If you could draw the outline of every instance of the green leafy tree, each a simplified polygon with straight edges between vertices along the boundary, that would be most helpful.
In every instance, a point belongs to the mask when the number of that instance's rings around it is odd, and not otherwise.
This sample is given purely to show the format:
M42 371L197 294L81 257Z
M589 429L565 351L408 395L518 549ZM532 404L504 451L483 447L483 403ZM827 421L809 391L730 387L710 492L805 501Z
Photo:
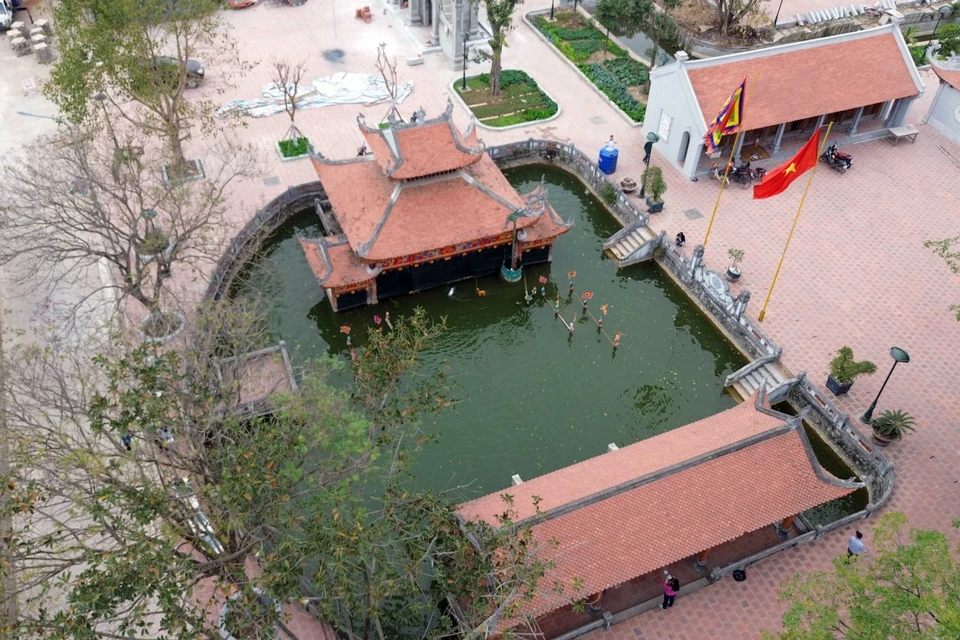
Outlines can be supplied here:
M925 247L931 249L935 254L943 259L952 273L956 274L960 273L960 236L955 236L938 240L929 240L924 243ZM956 312L956 318L960 322L960 304L952 304L949 308ZM958 39L958 51L960 51L960 39Z
M350 639L485 638L503 619L514 621L549 564L536 560L536 546L528 528L472 526L460 522L447 495L418 491L408 473L413 454L425 438L418 426L424 413L447 409L456 399L445 366L430 372L419 355L436 341L444 325L430 322L423 311L395 320L393 332L372 332L355 353L352 386L338 390L328 380L343 364L326 360L310 364L300 373L297 393L267 384L262 376L245 375L248 360L228 357L251 352L269 340L257 302L223 302L204 308L192 324L186 351L161 351L147 344L128 349L123 342L22 347L6 358L8 470L2 475L2 516L11 518L4 574L15 567L21 615L11 635L26 639L164 638L182 640L217 637L204 621L210 599L218 593L239 592L231 607L231 628L242 628L245 638L269 637L278 621L273 603L304 599L316 614Z
M503 49L506 45L506 33L513 28L512 19L516 7L523 3L523 0L472 0L474 4L479 6L481 1L486 5L487 18L492 31L491 38L488 42L491 48L490 93L495 96L500 95L501 91L500 76L502 68L502 55Z
M680 5L680 0L662 0L656 4L651 0L601 0L597 3L596 16L599 22L616 35L629 38L639 33L644 33L652 40L653 45L650 51L651 68L655 67L660 48L660 44L663 40L676 37L677 31L677 24L669 12ZM649 93L650 79L648 74L645 90Z
M874 528L874 551L868 556L849 559L845 556L834 561L834 571L798 575L786 582L780 600L790 605L783 617L783 632L764 635L769 640L888 640L912 640L952 638L960 637L960 565L952 553L949 540L941 531L907 530L907 519L902 513L890 512L879 518Z
M91 102L94 98L111 107L111 116L165 140L172 172L180 176L186 166L183 144L193 126L212 127L213 105L201 100L189 99L184 91L196 82L188 70L188 61L199 57L199 51L215 56L223 69L237 69L241 66L232 40L227 36L220 14L218 0L63 0L54 6L54 18L59 54L43 92L59 107L63 116L73 124L85 123L98 108Z

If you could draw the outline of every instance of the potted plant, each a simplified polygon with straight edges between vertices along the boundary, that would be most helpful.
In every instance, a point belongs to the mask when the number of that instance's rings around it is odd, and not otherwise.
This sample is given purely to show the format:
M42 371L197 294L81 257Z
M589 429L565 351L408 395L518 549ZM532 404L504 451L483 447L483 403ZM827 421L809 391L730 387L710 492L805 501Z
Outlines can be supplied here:
M740 279L742 272L739 266L743 259L745 254L744 250L732 248L728 250L728 256L731 260L731 264L728 268L726 274L728 280L734 282Z
M851 387L855 378L862 375L871 375L876 372L876 365L869 361L855 361L852 349L848 346L843 346L837 351L837 355L830 363L830 373L826 383L829 390L837 396L847 393Z
M885 447L895 440L900 440L906 432L914 432L914 418L907 413L900 410L893 411L885 410L882 414L871 422L871 426L873 430L873 440L877 445Z
M662 211L664 204L662 196L668 188L663 178L662 169L656 166L649 166L644 171L641 179L644 186L644 191L648 193L646 199L646 203L648 207L648 213L657 213Z

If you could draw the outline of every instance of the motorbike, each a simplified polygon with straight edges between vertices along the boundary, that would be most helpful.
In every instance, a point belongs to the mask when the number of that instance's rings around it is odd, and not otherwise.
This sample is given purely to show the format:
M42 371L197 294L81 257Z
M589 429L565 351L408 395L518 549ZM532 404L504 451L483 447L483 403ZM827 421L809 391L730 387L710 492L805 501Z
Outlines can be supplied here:
M852 155L838 151L836 144L831 144L824 153L820 156L819 160L830 165L834 169L842 173L852 167Z
M761 168L752 169L749 161L743 165L737 166L732 165L727 173L726 180L728 185L731 181L738 184L744 189L749 188L754 180L762 181L766 173L765 169ZM711 175L714 179L719 181L723 179L724 173L716 163L713 163L711 170Z

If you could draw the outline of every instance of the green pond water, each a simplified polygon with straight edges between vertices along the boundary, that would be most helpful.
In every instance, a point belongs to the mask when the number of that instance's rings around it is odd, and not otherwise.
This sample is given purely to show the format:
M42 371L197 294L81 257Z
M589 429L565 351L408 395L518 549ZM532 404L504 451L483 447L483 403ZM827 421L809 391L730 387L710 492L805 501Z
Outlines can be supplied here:
M575 218L575 227L556 242L553 263L525 269L526 289L539 289L532 303L524 301L524 284L508 284L495 277L457 283L451 297L448 286L335 315L308 266L294 235L298 232L309 237L322 233L318 218L311 210L294 216L268 242L262 257L252 266L239 289L254 288L272 297L273 312L270 321L277 338L286 340L295 361L326 354L347 357L346 338L338 328L350 324L355 346L362 347L367 328L388 310L395 319L419 305L435 318L446 316L449 331L423 356L427 366L446 360L462 388L458 408L429 418L423 428L439 437L419 454L416 471L419 483L439 489L464 486L459 497L466 498L508 487L513 473L527 479L605 452L609 442L624 446L711 415L736 404L723 390L724 378L747 362L660 268L650 263L616 271L614 263L602 255L602 241L621 227L576 178L555 167L537 165L504 171L508 179L522 194L532 190L543 176L547 184L549 201L564 219ZM582 317L582 303L568 296L568 271L576 271L575 287L593 292L590 308L595 315L607 304L604 329L612 337L619 329L624 335L616 351L592 321L578 322L572 337L553 313L553 303L559 291L564 318ZM546 299L540 295L538 276L548 276ZM487 293L478 298L476 286Z

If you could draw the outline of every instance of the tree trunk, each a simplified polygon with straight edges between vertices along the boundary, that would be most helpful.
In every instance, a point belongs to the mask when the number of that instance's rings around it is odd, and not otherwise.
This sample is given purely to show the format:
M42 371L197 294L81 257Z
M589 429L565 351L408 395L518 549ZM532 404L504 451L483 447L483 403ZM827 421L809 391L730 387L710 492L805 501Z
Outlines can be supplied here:
M168 171L168 176L172 177L182 177L186 169L187 163L183 149L179 128L171 125L167 129L167 136L170 149L171 158L170 171Z
M490 79L490 87L491 95L495 96L499 96L501 92L500 79L500 74L502 66L501 60L502 50L502 42L500 44L492 48Z

